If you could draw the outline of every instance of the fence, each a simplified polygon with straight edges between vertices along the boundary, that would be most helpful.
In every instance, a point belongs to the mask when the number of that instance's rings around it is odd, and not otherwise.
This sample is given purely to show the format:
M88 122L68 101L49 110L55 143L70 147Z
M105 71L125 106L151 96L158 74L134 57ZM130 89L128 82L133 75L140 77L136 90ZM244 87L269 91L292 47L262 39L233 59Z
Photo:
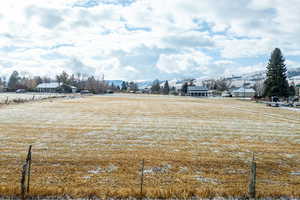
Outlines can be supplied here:
M23 103L28 102L37 101L54 98L62 98L67 96L65 94L51 93L27 93L23 94L9 93L0 93L0 105L3 104L7 104L5 105L16 103Z
M32 157L31 155L32 147L30 144L25 162L22 166L21 175L20 193L22 199L26 199L27 194L30 190L30 182ZM257 170L255 154L253 153L251 162L248 169L249 173L248 180L243 180L248 182L248 189L247 193L248 198L250 198L254 199L257 197L256 190ZM135 197L142 198L146 197L144 189L145 183L145 173L146 175L147 171L145 168L145 159L142 159L140 164L139 177L139 194ZM240 181L236 181L237 184Z

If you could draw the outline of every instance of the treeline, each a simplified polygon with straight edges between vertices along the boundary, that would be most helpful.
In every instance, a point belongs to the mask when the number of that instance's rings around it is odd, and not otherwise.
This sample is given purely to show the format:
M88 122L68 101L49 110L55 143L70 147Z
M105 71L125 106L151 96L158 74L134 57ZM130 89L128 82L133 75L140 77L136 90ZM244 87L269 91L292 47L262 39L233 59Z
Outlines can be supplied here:
M88 76L84 74L79 73L75 74L69 74L64 71L60 74L56 75L54 79L46 76L43 77L39 76L32 76L29 74L20 75L19 71L15 71L9 76L8 80L4 77L0 78L0 89L4 87L6 91L14 92L18 89L24 89L28 91L35 91L37 86L42 83L46 83L57 82L61 85L65 85L72 86L76 87L78 91L87 90L92 93L105 93L111 91L119 91L120 87L113 84L114 83L110 84L102 79L97 78L94 76Z
M152 84L150 90L149 88L149 93L156 94L161 94L166 95L170 94L174 95L178 95L178 92L174 86L172 87L169 86L169 83L167 79L165 82L161 82L157 79L155 80L154 80Z
M27 74L22 76L17 71L13 71L8 80L4 77L0 78L0 88L4 88L8 91L14 91L18 89L25 89L29 91L33 91L35 87L39 84L43 82L50 82L50 78L45 77L35 76L33 77Z
M28 91L35 91L37 86L42 83L46 83L57 82L63 86L72 86L76 87L78 92L83 90L87 90L92 93L96 94L116 92L137 92L139 89L138 84L132 81L128 82L123 81L121 85L115 85L113 82L105 81L104 78L98 78L94 76L88 76L84 74L79 73L75 74L69 74L64 71L60 74L56 75L54 79L46 76L43 77L39 76L32 76L29 74L20 75L19 71L13 71L7 81L5 77L0 78L0 88L6 88L6 91L10 91L12 92L18 89L24 89Z

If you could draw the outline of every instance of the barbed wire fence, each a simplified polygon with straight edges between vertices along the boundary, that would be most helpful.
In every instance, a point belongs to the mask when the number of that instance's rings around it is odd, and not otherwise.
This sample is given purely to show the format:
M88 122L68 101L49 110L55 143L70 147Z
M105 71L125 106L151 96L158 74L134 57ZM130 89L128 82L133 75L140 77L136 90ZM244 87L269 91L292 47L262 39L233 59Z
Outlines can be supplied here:
M248 167L248 174L244 180L224 181L217 181L217 184L237 184L248 185L247 190L247 197L253 199L257 198L257 189L256 184L260 181L257 177L257 156L253 151L252 155L252 159ZM29 197L30 187L31 175L32 153L32 145L30 145L27 154L26 159L21 168L20 189L21 199L24 200ZM137 175L140 181L136 184L139 185L139 199L146 197L145 188L147 179L152 179L148 175L145 166L146 162L143 158L140 163L140 170L138 170ZM215 180L207 178L201 177L199 178L204 182L210 183ZM162 172L162 168L154 168L152 172ZM186 179L186 181L195 182L195 179ZM300 182L293 182L293 184L300 184Z

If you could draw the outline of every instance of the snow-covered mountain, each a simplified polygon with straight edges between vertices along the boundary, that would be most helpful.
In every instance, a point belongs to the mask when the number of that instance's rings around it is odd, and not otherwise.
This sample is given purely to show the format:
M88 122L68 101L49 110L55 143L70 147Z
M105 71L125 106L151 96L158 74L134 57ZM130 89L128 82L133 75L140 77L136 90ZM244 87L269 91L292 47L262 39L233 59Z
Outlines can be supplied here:
M250 73L235 76L225 77L226 79L231 80L233 85L237 87L241 87L245 82L251 85L252 85L257 81L264 80L266 75L266 71L258 71ZM292 68L288 70L287 74L289 81L294 81L297 85L298 81L300 84L300 68ZM140 81L135 81L138 85L139 89L151 88L153 81L149 80L138 80ZM170 87L174 87L179 88L186 81L179 79L171 79L173 80L168 80L169 84ZM123 81L121 80L107 80L107 81L111 86L112 82L115 86L120 86L120 88ZM210 78L196 78L195 77L194 84L198 85L202 85L202 81ZM160 80L160 85L163 86L165 81L166 80Z
M150 88L153 82L154 81L136 81L137 84L139 89L141 89Z
M233 80L245 80L252 81L261 80L265 79L266 75L266 71L258 71L250 73L239 75L241 76L236 76L228 77L226 78ZM300 76L300 68L292 68L287 71L287 77L290 79L297 76Z
M123 81L121 80L105 80L105 81L108 85L112 85L113 83L114 86L118 86L121 87Z

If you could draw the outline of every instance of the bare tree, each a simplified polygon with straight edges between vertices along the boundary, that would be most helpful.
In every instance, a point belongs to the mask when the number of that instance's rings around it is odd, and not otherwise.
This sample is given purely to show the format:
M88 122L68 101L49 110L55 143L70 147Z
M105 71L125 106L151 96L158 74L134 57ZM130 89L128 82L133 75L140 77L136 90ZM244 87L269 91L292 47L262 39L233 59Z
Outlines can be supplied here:
M253 87L255 91L255 95L258 97L262 97L264 92L264 81L262 80L258 80L260 81L256 81Z
M225 91L230 89L231 87L232 81L228 79L222 78L218 79L216 81L216 89L220 91Z
M202 81L202 85L208 89L211 90L216 90L217 88L217 84L215 79L208 79L210 80L206 80Z

